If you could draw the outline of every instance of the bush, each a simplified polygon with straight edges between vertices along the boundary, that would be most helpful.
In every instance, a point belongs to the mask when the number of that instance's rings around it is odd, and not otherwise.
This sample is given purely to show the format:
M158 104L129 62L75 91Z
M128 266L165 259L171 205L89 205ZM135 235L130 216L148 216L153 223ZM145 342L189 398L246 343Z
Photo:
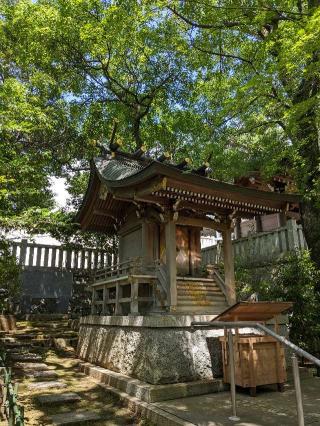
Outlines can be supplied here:
M20 268L17 264L16 258L11 255L8 242L4 238L0 238L0 313L12 313L14 306L15 301L19 295L20 291Z
M294 302L292 312L289 316L290 338L297 345L318 356L320 352L320 272L310 257L310 253L306 250L290 254L277 263L263 268L248 268L244 264L236 266L237 290L239 299L244 299L251 294L255 292L259 294L259 300L290 301Z

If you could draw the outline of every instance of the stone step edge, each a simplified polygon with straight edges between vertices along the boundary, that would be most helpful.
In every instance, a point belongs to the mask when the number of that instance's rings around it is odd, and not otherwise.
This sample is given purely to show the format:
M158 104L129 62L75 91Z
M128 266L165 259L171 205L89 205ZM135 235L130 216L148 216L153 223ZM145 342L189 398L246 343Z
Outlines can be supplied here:
M191 382L162 385L155 385L149 384L138 379L133 378L84 361L80 361L78 369L100 383L113 387L119 391L124 392L131 396L148 403L152 403L189 396L201 395L223 391L227 389L227 385L223 383L222 379L204 380L200 380Z
M97 384L108 392L114 395L132 411L136 415L140 416L144 419L149 420L153 424L160 426L197 426L196 424L186 421L156 406L157 403L149 403L141 400L109 385L100 382L96 380L94 380Z
M189 422L158 407L156 403L148 403L140 400L116 389L104 384L98 384L106 390L115 395L119 397L120 401L126 404L128 408L136 414L156 425L159 426L197 426L196 424Z

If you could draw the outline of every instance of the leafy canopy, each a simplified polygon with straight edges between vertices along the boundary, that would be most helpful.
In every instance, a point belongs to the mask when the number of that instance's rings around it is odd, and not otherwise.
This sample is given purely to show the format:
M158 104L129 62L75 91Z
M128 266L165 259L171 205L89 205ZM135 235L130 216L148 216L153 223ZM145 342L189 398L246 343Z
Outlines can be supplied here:
M292 174L310 206L306 214L306 229L317 215L319 207L319 42L320 14L319 1L267 0L263 2L256 0L246 3L236 0L161 1L113 0L5 0L1 6L0 30L1 52L0 65L1 83L1 153L12 149L11 158L4 156L0 160L8 169L1 178L1 214L19 214L31 207L50 209L51 199L48 176L52 174L66 177L76 198L74 206L78 205L78 198L85 188L88 160L99 152L99 145L108 140L114 119L118 121L117 139L129 150L144 144L155 152L169 149L175 159L188 155L196 165L210 157L215 178L228 180L258 167L265 176L280 172ZM317 236L314 240L306 232L311 245L320 240Z

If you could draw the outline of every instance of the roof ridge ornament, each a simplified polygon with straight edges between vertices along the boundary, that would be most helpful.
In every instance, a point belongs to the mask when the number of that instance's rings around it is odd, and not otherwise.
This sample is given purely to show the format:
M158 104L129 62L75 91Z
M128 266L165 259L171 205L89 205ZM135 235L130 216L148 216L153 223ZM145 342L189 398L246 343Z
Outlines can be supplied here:
M171 158L171 156L169 152L164 152L164 153L160 155L157 159L158 162L165 162L170 160Z
M204 162L201 166L196 169L193 169L192 172L199 175L207 177L209 177L213 170L210 167L210 166L209 162Z
M146 146L145 145L141 145L133 154L134 157L137 158L144 158L145 154L147 150Z
M176 168L180 170L184 170L188 169L190 164L191 164L191 159L188 157L185 158L179 163L175 165L172 165Z

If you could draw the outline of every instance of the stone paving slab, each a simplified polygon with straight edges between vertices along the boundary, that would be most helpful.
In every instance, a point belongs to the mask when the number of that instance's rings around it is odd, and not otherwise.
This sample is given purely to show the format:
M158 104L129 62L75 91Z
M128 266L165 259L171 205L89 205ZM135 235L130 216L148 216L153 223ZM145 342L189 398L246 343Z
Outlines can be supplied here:
M29 384L28 387L29 390L38 390L56 388L63 388L67 387L67 384L60 381L46 381L44 382L38 382Z
M15 342L16 342L16 339L15 338L10 336L5 336L7 337L2 337L0 338L0 342L4 343Z
M7 347L6 352L11 355L17 354L28 353L28 352L30 349L30 347L28 346L17 346L19 347L8 348Z
M45 370L41 371L37 371L29 372L26 374L26 376L36 378L57 378L58 376L58 374L53 370Z
M37 362L42 360L42 358L40 355L33 353L27 353L25 354L12 354L11 356L11 360L14 361L25 362L23 361L30 362Z
M48 365L44 363L28 362L16 362L14 366L15 369L18 369L26 371L29 370L34 371L38 371L49 370Z
M258 388L257 397L253 398L243 391L237 392L237 414L241 420L233 421L229 420L231 413L230 393L226 392L178 399L151 404L177 417L181 420L197 425L208 426L292 426L297 424L295 393L292 385L285 385L285 392L281 393L274 390L270 387ZM306 425L320 426L320 409L319 405L320 385L320 378L306 378L302 383L303 402Z
M78 394L71 392L65 392L67 393L55 394L41 395L36 397L36 400L41 404L57 404L61 403L61 404L65 403L69 403L76 402L81 400L81 398Z
M25 342L23 342L12 340L13 341L9 340L11 341L2 342L6 347L11 348L24 346L28 346L29 344Z
M58 414L50 417L50 419L53 425L82 424L80 423L91 421L100 420L104 417L100 414L95 412L85 411L73 411L71 412L67 412L62 414Z

